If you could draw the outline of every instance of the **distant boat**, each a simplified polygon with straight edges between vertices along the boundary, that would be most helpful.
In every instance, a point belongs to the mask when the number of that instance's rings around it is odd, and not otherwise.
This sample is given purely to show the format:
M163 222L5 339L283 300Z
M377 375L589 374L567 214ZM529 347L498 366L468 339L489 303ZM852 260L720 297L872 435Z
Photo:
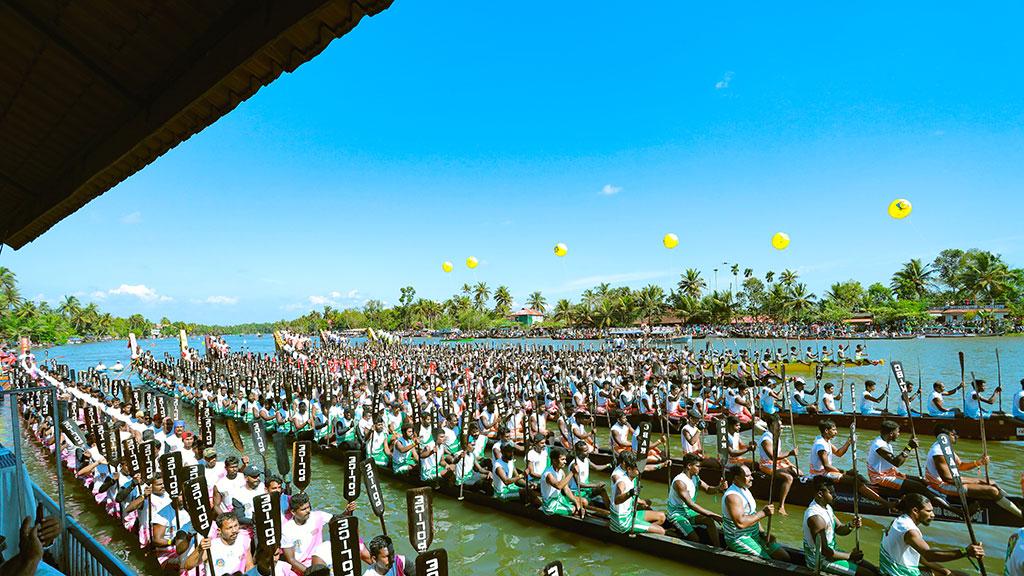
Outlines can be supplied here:
M100 372L105 372L107 369L106 365L101 361L95 366L95 371Z
M121 361L116 361L116 362L111 368L111 370L116 371L122 371L124 368L123 363L122 365Z

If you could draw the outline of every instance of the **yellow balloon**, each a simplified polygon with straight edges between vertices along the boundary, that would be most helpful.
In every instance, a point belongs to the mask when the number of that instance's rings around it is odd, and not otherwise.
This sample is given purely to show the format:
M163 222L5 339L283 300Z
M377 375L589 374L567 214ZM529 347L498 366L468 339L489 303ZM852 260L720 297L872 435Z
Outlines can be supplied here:
M663 245L668 249L673 249L678 246L679 242L678 236L673 233L666 233L663 238Z
M790 242L789 236L785 233L781 232L777 232L777 233L773 235L771 242L773 247L778 250L783 250L787 248Z
M896 199L889 204L888 213L893 219L902 219L910 215L912 209L912 205L907 199Z
M442 269L445 273L449 273L453 271L453 265L450 261L446 261L442 263Z
M478 265L478 259L475 257L471 256L466 259L466 266L471 269L475 269Z
M567 254L568 250L567 246L563 243L557 243L554 248L554 254L559 257L563 257Z

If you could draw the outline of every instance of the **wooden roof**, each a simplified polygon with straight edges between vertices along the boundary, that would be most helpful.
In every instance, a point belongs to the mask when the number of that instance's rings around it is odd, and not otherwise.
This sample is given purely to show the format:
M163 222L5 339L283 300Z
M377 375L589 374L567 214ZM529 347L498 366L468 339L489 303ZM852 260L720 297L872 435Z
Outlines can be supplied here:
M353 29L363 16L377 14L392 4L390 0L88 0L4 0L0 5L0 153L0 242L17 249L194 134L198 133L286 71L290 72L320 53L331 41Z

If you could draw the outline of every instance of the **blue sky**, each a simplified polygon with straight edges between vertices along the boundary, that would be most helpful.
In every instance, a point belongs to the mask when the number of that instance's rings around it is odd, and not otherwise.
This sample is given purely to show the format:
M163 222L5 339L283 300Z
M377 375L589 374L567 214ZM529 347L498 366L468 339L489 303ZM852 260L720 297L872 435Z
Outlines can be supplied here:
M312 308L359 306L369 297L396 303L401 286L414 285L418 296L444 299L467 281L509 286L518 303L538 289L552 302L601 282L672 286L685 267L700 268L713 285L713 268L735 261L762 276L766 270L795 269L816 293L838 280L886 281L901 262L952 247L991 249L1021 267L1024 107L1018 3L994 3L979 11L950 3L919 8L890 3L862 6L817 3L690 6L681 2L617 3L397 2L333 44L319 57L266 88L225 117L18 251L4 250L0 263L16 271L26 296L52 300L73 292L115 313L221 323L294 317ZM912 200L915 212L903 222L887 218L886 205L899 196ZM787 231L793 244L783 253L770 248L774 232ZM681 237L674 252L660 246L666 231ZM559 260L551 251L557 241L568 244L569 255ZM482 262L474 272L462 263L472 254ZM457 264L451 275L439 269L445 259Z

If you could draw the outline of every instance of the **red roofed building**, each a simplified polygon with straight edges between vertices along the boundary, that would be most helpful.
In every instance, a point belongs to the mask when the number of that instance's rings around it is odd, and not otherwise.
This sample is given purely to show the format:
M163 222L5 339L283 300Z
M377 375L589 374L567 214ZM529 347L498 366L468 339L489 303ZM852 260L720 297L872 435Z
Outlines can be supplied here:
M542 323L544 319L543 313L530 308L523 308L518 311L511 314L510 318L514 321L524 325L525 326L530 326L534 324Z

